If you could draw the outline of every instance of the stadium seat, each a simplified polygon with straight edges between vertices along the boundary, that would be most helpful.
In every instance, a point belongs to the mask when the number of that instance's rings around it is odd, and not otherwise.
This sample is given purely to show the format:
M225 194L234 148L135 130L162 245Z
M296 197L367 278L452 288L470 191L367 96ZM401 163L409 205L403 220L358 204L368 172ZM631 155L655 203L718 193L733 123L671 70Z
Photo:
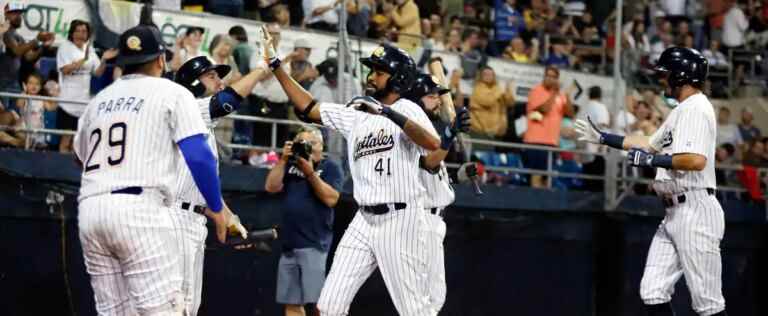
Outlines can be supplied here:
M555 177L552 183L553 187L557 189L561 189L565 190L578 188L583 186L582 179L566 177ZM582 168L580 164L574 160L569 160L557 159L554 166L555 171L565 173L582 173Z

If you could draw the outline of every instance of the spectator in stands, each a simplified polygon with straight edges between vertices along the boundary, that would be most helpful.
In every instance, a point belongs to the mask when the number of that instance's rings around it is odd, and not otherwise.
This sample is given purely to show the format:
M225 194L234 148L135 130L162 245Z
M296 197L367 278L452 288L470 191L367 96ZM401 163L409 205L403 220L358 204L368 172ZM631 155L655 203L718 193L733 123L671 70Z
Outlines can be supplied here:
M479 71L477 76L472 94L470 98L469 109L471 116L471 134L475 137L483 139L498 139L505 135L508 127L507 114L508 108L514 105L514 91L510 82L505 89L497 80L493 69L486 66ZM488 149L481 146L480 149ZM474 149L478 149L477 145Z
M549 3L544 0L531 0L531 7L523 11L523 15L525 23L525 29L531 36L540 38L543 34L547 23L555 17L556 12L550 8Z
M683 21L678 22L675 33L679 36L687 35L688 34L692 34L691 30L690 29L690 25L687 21L683 20Z
M739 129L737 125L730 122L730 116L731 112L729 108L724 106L719 109L717 120L717 132L716 143L719 145L724 143L728 143L732 144L736 146L740 146L744 143L741 136Z
M651 45L647 34L645 24L641 23L633 23L630 33L627 37L630 44L631 48L638 50L642 53L643 56L647 56L650 52Z
M662 33L658 35L658 41L652 42L651 46L650 57L650 63L655 64L663 51L672 46L673 46L673 38L672 34L666 33Z
M722 43L726 51L742 48L745 43L745 34L749 27L749 23L743 11L735 1L730 1L730 7L724 17L722 29Z
M766 149L764 142L758 140L754 140L748 143L748 150L744 154L742 161L744 165L752 166L757 167L768 167L768 161L764 159Z
M356 36L363 37L367 36L370 24L369 20L371 19L372 5L368 0L346 0L346 9L348 14L347 21L347 29L349 34Z
M23 2L14 0L6 3L4 7L4 12L5 22L2 23L7 30L2 35L2 41L5 48L0 53L0 91L11 92L21 92L20 79L21 81L20 73L22 58L28 61L37 60L44 47L50 47L53 43L55 35L49 32L39 32L34 40L27 42L22 36L18 34L18 30L22 25L22 15L26 10L26 6ZM8 111L13 109L13 100L6 98L2 98Z
M214 64L219 65L227 65L231 67L231 71L222 79L227 87L232 83L238 81L242 76L242 75L232 53L235 43L233 39L226 34L217 34L212 40L210 46L210 55L209 57Z
M284 59L290 64L290 73L292 77L306 89L308 89L312 83L319 75L314 66L308 61L311 54L311 47L309 43L306 39L300 38L295 41L294 46L294 51Z
M444 45L444 49L446 52L459 53L462 51L462 46L461 33L459 29L451 29Z
M286 27L290 26L291 17L290 12L287 5L283 4L276 4L270 9L272 18L274 23L276 23L282 27Z
M717 147L715 156L716 164L721 164L730 165L736 163L734 155L735 151L735 147L731 144L726 143ZM719 169L715 169L716 180L717 186L723 186L727 185L731 181L727 181L733 177L732 171L717 168Z
M420 46L421 42L421 29L419 9L413 0L395 0L395 6L391 6L390 11L384 10L391 14L392 22L398 33L397 42L399 47L411 53L415 52L416 48Z
M502 51L509 45L511 40L520 37L525 29L525 22L522 14L517 7L517 0L494 0L495 9L494 7L495 45L497 50Z
M323 141L319 131L313 129L300 132L292 142L286 142L283 148L283 155L267 176L265 183L265 191L275 195L282 203L282 221L280 235L282 243L282 252L278 266L276 297L277 303L285 304L285 316L312 315L319 315L315 307L312 312L306 313L304 305L317 303L325 278L327 258L333 237L334 208L339 201L342 179L340 167L329 159L323 159ZM292 150L294 143L302 142L310 146L309 158L302 157Z
M44 127L43 120L44 105L42 100L25 99L17 99L17 108L20 114L21 121L23 122L24 127L32 129L40 129ZM42 76L38 73L30 73L22 85L24 94L32 96L40 96L42 91ZM47 147L44 134L26 132L26 141L25 148L32 148L39 149Z
M572 48L573 44L569 38L568 40L561 40L553 41L551 52L547 58L544 62L544 66L550 66L562 69L566 69L571 67L573 65L575 58L570 52L569 47Z
M252 91L252 95L249 98L249 104L254 108L253 115L263 117L282 119L288 119L289 100L278 81L270 74L267 78L256 85ZM254 144L261 146L271 146L271 125L258 123L253 125L254 129ZM279 46L281 35L281 29L279 25L275 23L267 23L267 29L274 40L275 50ZM282 143L288 139L288 129L286 125L280 124L277 127L277 142L275 145ZM264 60L260 58L260 54L254 54L251 60L251 69L258 68L266 68L267 66ZM283 61L290 74L290 61L287 57Z
M231 38L236 42L232 54L238 70L242 74L246 74L250 72L250 60L253 53L253 49L251 45L249 45L246 31L241 25L231 27L228 33Z
M10 130L0 130L0 147L24 147L25 140L22 134L12 129ZM0 103L0 125L4 126L23 127L23 123L17 112L7 109L1 101Z
M573 107L568 97L568 92L560 92L559 71L556 67L546 66L542 83L533 87L528 96L528 102L526 107L527 121L527 127L523 139L525 143L530 144L557 147L559 139L561 124L564 115L573 116ZM547 170L547 151L539 150L525 150L523 157L525 166L532 169ZM531 183L533 187L541 188L545 186L544 177L537 175L531 175Z
M595 42L599 43L599 36L598 27L594 20L592 15L590 11L585 11L580 18L573 21L573 27L579 32L580 42L586 44L595 44Z
M680 35L679 45L686 48L695 49L694 44L694 38L692 34L688 33Z
M480 31L475 28L467 28L462 45L461 66L464 73L463 79L471 79L476 77L479 69L486 65L487 61L487 56L482 49L482 42L480 38Z
M118 49L110 49L104 52L103 56L99 59L89 41L92 34L90 26L87 22L80 20L73 20L70 24L67 40L60 45L57 52L56 61L59 72L59 80L61 88L60 98L84 102L90 101L90 86L92 75L101 76L107 68L106 60L116 57L118 53ZM77 118L84 112L85 105L62 102L59 106L58 120L57 125L59 129L76 130L77 126ZM72 136L65 135L61 137L60 152L71 152Z
M585 106L581 108L576 117L582 120L590 120L602 130L608 130L610 126L610 114L605 104L601 102L602 96L602 89L598 86L591 86L588 91L589 100ZM583 164L583 170L585 174L594 175L600 175L604 173L605 167L605 161L602 156L588 155L583 155L581 160ZM598 191L602 190L602 181L598 180L584 180L585 188L591 191ZM593 153L597 153L602 152L601 147L595 144L586 144L586 151Z
M539 44L538 39L532 39L532 44L529 50L526 48L523 39L519 37L517 37L512 40L510 45L506 49L504 53L503 58L509 59L515 62L528 64L537 63L539 58L539 54L538 49Z
M327 102L343 103L345 101L342 96L339 95L338 76L338 61L334 58L330 58L317 65L317 70L320 75L312 84L309 91L318 101ZM353 96L362 95L362 90L361 85L357 83L350 73L345 72L344 75L346 77L347 89Z
M703 50L702 54L708 61L710 67L717 69L726 69L731 66L727 58L720 50L720 42L715 39L711 39L710 43L708 48Z
M44 128L49 129L57 129L56 121L57 122L58 103L54 101L43 101L45 112L44 110L43 116ZM52 97L56 98L60 96L60 87L57 81L50 79L44 84L44 91L46 96ZM48 150L57 151L59 150L60 136L51 134L45 134L45 140Z
M244 0L208 0L208 11L215 14L223 15L233 17L242 17L244 12Z
M309 28L330 32L336 32L338 29L338 14L335 8L340 2L342 0L303 0L302 5L304 10L305 20L305 26Z
M192 58L206 55L200 49L202 42L202 37L204 33L204 29L200 27L189 26L184 35L179 37L175 44L175 50L171 64L173 71L177 71L185 62Z
M753 125L753 119L754 119L752 110L748 107L744 107L741 112L741 122L738 126L741 137L746 143L753 140L761 139L762 136L759 128Z

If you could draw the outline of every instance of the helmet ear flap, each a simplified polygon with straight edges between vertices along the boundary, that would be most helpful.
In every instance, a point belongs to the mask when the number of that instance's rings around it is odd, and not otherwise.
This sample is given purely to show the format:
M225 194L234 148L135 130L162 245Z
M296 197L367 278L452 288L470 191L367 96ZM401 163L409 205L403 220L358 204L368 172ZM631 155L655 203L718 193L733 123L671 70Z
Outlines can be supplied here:
M195 79L192 83L187 86L187 87L191 93L192 91L193 97L198 98L204 95L206 89L204 85L199 79Z

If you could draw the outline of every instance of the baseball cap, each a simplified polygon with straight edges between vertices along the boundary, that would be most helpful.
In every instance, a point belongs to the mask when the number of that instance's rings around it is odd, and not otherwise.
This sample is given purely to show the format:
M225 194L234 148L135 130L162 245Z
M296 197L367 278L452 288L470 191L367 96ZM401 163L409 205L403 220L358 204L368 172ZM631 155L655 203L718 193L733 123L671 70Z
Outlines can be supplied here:
M26 11L26 5L24 2L20 1L9 1L4 7L4 13L15 12L21 12Z
M297 48L305 48L310 49L312 48L307 40L303 38L298 38L294 43L294 49Z
M121 66L145 63L155 58L161 54L167 54L171 51L168 51L157 28L152 26L143 25L139 25L128 30L121 34L119 40L119 54L117 58L117 64Z
M189 26L187 29L185 34L188 36L189 35L196 31L198 31L202 34L206 33L205 32L205 29L201 27L195 26Z

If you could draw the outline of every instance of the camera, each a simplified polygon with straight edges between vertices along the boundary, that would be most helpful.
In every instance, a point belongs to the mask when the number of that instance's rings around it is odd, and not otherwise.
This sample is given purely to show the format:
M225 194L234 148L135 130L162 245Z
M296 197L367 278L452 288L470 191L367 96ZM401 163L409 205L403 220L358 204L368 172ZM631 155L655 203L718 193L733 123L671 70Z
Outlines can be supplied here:
M312 150L312 146L309 141L305 140L300 140L293 143L291 149L293 155L288 159L292 162L296 162L296 157L300 157L309 160Z

